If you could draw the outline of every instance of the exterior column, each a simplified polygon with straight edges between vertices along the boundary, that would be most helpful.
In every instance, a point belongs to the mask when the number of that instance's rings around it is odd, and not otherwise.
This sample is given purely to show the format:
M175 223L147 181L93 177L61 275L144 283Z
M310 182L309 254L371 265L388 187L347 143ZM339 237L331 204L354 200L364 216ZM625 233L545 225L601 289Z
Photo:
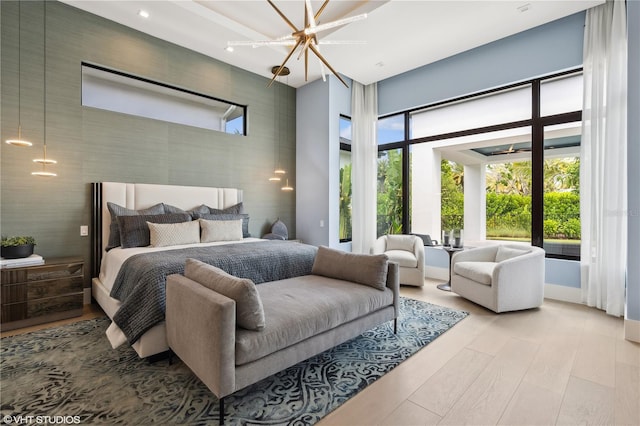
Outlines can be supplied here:
M464 237L465 241L477 241L486 239L486 166L484 163L464 166Z
M411 182L412 186L411 203L412 212L411 223L411 233L430 234L432 239L440 240L441 216L441 155L440 151L435 150L427 144L417 144L411 146Z

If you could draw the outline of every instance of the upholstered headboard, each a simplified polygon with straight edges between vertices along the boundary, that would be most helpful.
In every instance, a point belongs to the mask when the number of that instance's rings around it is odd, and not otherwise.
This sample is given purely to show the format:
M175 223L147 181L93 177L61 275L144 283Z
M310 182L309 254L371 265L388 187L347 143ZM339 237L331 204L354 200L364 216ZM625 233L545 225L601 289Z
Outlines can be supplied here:
M185 210L189 210L204 204L210 207L221 209L231 206L243 201L242 190L231 188L221 188L186 186L130 183L106 182L92 183L92 277L98 276L100 269L100 262L108 241L111 217L107 207L107 202L111 202L127 208L137 210L147 208L159 203L165 203Z

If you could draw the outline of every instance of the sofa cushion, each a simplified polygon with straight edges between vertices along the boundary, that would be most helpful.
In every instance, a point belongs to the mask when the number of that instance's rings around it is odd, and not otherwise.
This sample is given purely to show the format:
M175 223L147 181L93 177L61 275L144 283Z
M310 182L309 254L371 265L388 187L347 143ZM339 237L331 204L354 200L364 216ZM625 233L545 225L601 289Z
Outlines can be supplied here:
M457 274L476 282L487 285L491 285L493 271L498 263L493 262L464 261L454 263L454 272Z
M383 291L386 287L388 263L388 257L384 254L375 255L363 254L356 254L328 248L324 246L320 246L316 255L312 269L312 274L358 283L373 287Z
M417 268L418 262L416 256L411 252L403 250L391 250L385 252L391 262L392 261L398 263L400 267Z
M238 278L229 274L218 268L194 259L186 259L184 276L199 283L204 286L236 301L236 322L238 326L251 330L257 331L262 330L265 326L265 316L261 299L257 291L255 285L251 280Z
M501 245L499 245L496 254L495 262L501 262L530 252L531 250L514 248Z
M386 247L385 251L396 250L403 250L408 251L413 253L415 241L416 237L412 235L387 235Z
M387 288L382 292L367 286L331 278L314 275L309 275L265 283L256 286L264 307L266 326L260 333L240 329L236 329L236 364L241 365L258 359L340 325L385 307L393 305L393 292Z

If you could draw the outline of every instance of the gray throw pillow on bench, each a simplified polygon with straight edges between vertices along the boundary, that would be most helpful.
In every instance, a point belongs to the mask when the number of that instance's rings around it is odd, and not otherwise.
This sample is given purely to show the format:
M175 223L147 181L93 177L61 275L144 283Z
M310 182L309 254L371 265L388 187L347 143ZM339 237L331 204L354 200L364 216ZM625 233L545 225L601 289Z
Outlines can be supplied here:
M236 302L236 321L237 325L245 329L257 331L262 330L265 326L265 317L262 303L254 283L248 279L244 279L233 276L218 268L195 259L187 259L184 273L185 277L197 282L206 287L214 291L232 299Z
M373 287L380 290L384 290L386 286L388 263L388 257L384 254L375 255L365 254L356 254L333 249L324 246L320 246L316 255L312 269L312 274L353 282Z

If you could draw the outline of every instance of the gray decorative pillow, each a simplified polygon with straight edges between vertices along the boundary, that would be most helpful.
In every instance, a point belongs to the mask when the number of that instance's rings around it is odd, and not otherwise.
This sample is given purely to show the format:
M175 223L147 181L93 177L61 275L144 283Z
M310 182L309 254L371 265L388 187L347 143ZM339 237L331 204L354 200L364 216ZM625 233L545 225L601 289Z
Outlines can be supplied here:
M199 206L192 209L187 212L191 214L191 215L194 220L199 218L199 215L206 214L210 214L210 208L203 204Z
M209 213L212 214L243 214L244 212L244 207L242 202L239 203L234 205L223 209L219 209L211 208L209 206Z
M184 275L188 278L199 283L208 288L234 300L236 303L236 321L237 325L243 328L257 331L262 330L265 326L265 317L262 303L254 283L248 279L244 279L233 276L218 268L194 259L186 259Z
M191 221L191 215L184 213L182 214L143 215L127 216L119 216L117 219L119 226L121 244L122 248L145 247L150 245L150 231L147 222L158 223L178 223Z
M106 249L108 251L113 248L120 246L120 236L119 225L117 219L120 216L149 215L165 214L164 205L161 203L157 204L146 209L137 210L129 209L111 202L107 202L107 207L110 213L111 217L109 240Z
M285 224L278 218L274 223L271 228L271 233L283 237L284 241L288 239L288 230Z
M333 249L324 246L320 246L316 255L312 269L312 274L324 276L357 283L370 286L380 290L384 290L386 286L388 265L388 257L384 254L375 255L365 254L356 254Z
M190 213L178 207L163 203L162 204L164 208L164 213Z
M249 214L201 214L197 213L199 214L192 215L194 219L219 220L235 220L242 219L242 230L243 238L247 238L251 237L251 235L248 228L249 224Z

